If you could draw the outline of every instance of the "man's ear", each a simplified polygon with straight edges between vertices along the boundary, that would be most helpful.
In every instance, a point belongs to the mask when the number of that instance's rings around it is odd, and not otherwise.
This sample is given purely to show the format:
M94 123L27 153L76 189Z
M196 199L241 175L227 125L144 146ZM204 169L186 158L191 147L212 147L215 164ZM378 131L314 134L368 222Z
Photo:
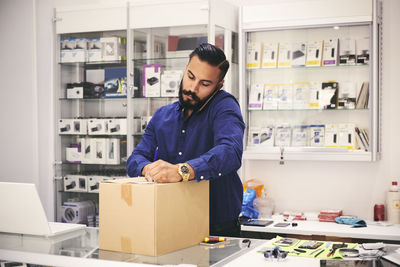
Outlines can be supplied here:
M220 81L219 81L216 87L218 89L216 90L220 90L223 86L224 82L224 80Z

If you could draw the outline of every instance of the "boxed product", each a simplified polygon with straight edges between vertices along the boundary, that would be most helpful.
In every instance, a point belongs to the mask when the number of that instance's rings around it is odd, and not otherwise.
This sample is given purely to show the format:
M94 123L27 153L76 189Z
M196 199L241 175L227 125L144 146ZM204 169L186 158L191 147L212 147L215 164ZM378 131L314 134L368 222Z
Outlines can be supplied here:
M270 43L265 43L264 42L263 47L262 68L276 68L277 66L278 51L279 43L273 42L268 42Z
M288 110L292 109L293 105L293 89L292 84L281 84L279 85L278 94L278 109L284 110Z
M107 98L125 98L127 95L127 70L124 66L123 68L108 68L104 69L104 96ZM99 70L99 78L101 77L101 73Z
M91 145L90 138L79 138L78 141L81 148L81 163L85 164L89 164L92 163L91 158Z
M342 216L343 213L342 210L321 210L319 214L319 221L322 222L335 222L335 220L333 220L337 217Z
M324 146L325 142L325 127L322 123L321 125L315 124L317 125L310 125L309 128L310 146L313 147L320 147Z
M338 98L338 109L355 109L356 99L357 98L356 91L356 83L354 82L347 81L345 82L341 82L340 87Z
M80 145L76 144L71 144L67 147L66 148L66 161L70 163L81 163L81 149Z
M293 127L292 134L292 138L291 145L293 146L302 147L307 146L307 140L308 140L307 136L308 126L306 125L296 125Z
M90 141L90 160L89 164L106 164L107 162L107 143L105 138L89 138L91 139L86 139L86 141Z
M333 81L328 81L330 82L323 82L321 88L319 92L319 102L323 109L335 109L337 108L338 96L338 92L339 88L338 87L338 83Z
M309 83L305 82L297 82L293 84L293 109L307 109L309 106L310 92L309 87Z
M109 139L105 139L106 143L106 164L111 164L116 165L120 164L120 139L116 138L107 138Z
M118 118L114 118L112 119L107 119L107 134L112 135L126 135L127 133L127 120L126 118L122 118L116 119Z
M322 57L323 41L309 41L307 44L307 55L306 66L309 67L321 66L322 62Z
M251 110L260 110L262 109L263 101L263 94L264 88L262 84L252 84L250 89L249 98L249 102L248 109Z
M304 42L296 42L292 44L292 67L304 67L306 64L306 52L307 54L306 47L306 43Z
M168 71L164 71L162 75L161 76L161 97L178 97L179 95L179 88L182 77L182 71L178 70L170 70Z
M102 61L102 44L100 40L100 38L91 38L93 39L88 39L88 58L87 56L88 62L98 62Z
M99 249L152 256L157 256L199 244L209 233L209 181L198 182L194 181L173 183L150 183L141 178L126 178L128 179L109 180L100 183L99 206L100 223L99 228Z
M267 146L270 147L274 146L274 126L271 125L266 127L261 128L260 132L259 133L259 144L263 146Z
M291 142L291 127L288 125L280 125L276 127L275 140L275 146L282 147L286 147L290 146Z
M322 107L320 104L320 100L319 96L321 88L321 83L313 81L315 82L309 82L309 104L308 108L313 109L321 109Z
M338 124L338 146L341 147L345 147L349 149L349 150L353 150L355 147L355 125L351 123L340 123L342 124Z
M335 66L337 65L338 45L338 39L331 39L327 40L324 40L323 59L323 63L322 61L323 66Z
M63 178L64 184L64 191L81 192L87 192L87 177L80 175L67 175Z
M261 64L261 60L262 54L261 55L262 49L262 43L256 42L251 42L247 44L247 62L246 67L249 69L260 68Z
M115 61L122 60L126 59L126 40L125 38L117 37L102 37L100 39L102 54L102 60L105 61Z
M88 122L87 126L88 128L88 134L91 135L106 135L108 130L108 128L107 119L89 119Z
M142 116L140 122L140 132L143 133L144 133L146 128L152 117L153 116Z
M340 39L340 43L339 48L340 46L339 53L339 65L355 65L356 61L356 51L355 40L351 38L347 38L343 39Z
M143 96L146 97L160 97L161 93L160 89L161 69L162 65L160 64L148 64L143 66L143 77L142 81L143 91Z
M291 67L291 54L292 56L291 49L291 44L288 42L283 42L279 43L279 49L278 64L278 68L287 68Z
M278 85L276 84L265 84L264 87L263 107L264 110L276 110L278 107Z
M338 147L338 125L336 124L326 124L325 127L325 147Z
M370 40L367 36L366 38L356 40L356 63L361 65L363 64L367 64L369 63L370 45Z
M256 127L253 127L249 129L248 139L248 143L250 146L255 145L259 145L260 143L260 128Z
M70 88L67 88L67 99L83 99L84 93L83 87L74 87Z

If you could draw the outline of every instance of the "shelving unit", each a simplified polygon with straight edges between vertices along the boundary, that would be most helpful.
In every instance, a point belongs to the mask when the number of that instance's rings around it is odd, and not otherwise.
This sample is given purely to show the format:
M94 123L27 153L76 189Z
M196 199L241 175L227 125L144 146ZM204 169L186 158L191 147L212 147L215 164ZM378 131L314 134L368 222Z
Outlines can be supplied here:
M379 60L378 46L380 23L379 2L374 0L349 2L343 1L325 1L324 4L312 2L296 3L289 5L281 3L267 5L245 6L240 10L240 29L239 33L240 53L240 103L247 127L243 160L275 160L283 162L287 160L363 161L374 161L379 159ZM360 62L355 61L354 65L345 65L339 62L347 43L358 45L354 52L359 54ZM324 64L324 44L317 49L310 50L318 41L338 45L329 48L336 62ZM369 84L367 101L369 105L360 107L349 98L359 98L361 87L367 84ZM365 130L366 138L370 143L363 145L354 127ZM362 62L361 43L369 53L369 60ZM338 98L345 96L346 106L339 107ZM319 56L316 64L313 60L312 53ZM319 127L318 136L311 130ZM328 102L324 101L324 97L329 97Z

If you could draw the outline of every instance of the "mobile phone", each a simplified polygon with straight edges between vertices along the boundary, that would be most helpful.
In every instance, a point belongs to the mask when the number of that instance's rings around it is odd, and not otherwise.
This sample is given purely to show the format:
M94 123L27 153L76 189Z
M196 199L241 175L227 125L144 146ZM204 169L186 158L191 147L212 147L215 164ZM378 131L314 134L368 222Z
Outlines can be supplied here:
M250 221L249 221L243 224L243 225L250 226L257 226L264 227L269 225L273 223L273 221L267 220L268 221L256 220L252 220Z
M275 227L286 227L290 225L290 223L278 223L273 226Z

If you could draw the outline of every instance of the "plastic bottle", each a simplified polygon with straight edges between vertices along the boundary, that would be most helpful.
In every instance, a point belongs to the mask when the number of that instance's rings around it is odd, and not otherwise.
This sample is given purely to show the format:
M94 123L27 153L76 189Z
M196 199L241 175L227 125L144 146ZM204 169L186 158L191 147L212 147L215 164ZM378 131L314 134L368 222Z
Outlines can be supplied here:
M400 224L400 192L397 181L392 181L392 185L387 193L386 204L387 210L386 215L387 213L387 220L391 223L396 224Z

